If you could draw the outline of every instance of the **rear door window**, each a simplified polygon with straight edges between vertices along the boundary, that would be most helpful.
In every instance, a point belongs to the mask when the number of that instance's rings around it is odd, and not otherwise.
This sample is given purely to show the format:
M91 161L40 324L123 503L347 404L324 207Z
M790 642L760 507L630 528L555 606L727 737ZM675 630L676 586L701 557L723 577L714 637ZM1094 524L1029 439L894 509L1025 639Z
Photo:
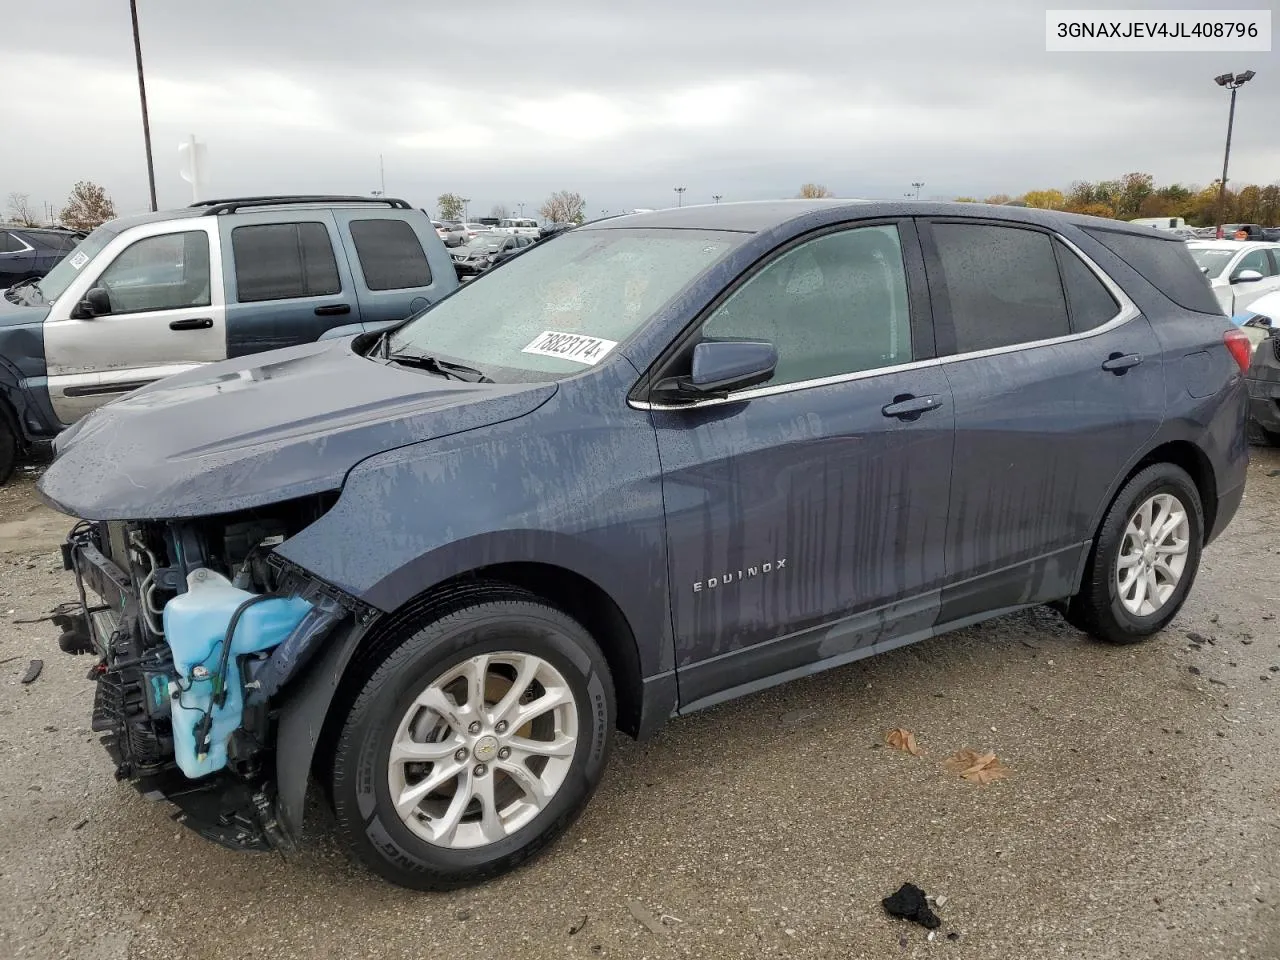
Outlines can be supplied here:
M25 245L21 244L18 240L6 231L0 231L0 253L6 253L17 252L25 250Z
M936 269L941 271L958 353L968 353L1067 336L1071 332L1066 301L1050 236L1044 233L1027 229L971 223L940 222L931 224L937 255Z
M328 229L320 222L245 225L232 229L231 240L234 259L238 302L257 302L333 295L341 292L341 283Z
M431 286L432 274L421 244L411 226L406 221L395 219L350 220L350 229L356 253L369 290L386 290Z
M1060 242L1055 241L1068 305L1072 330L1077 333L1093 329L1109 322L1118 315L1120 308L1118 303L1098 276L1072 251Z

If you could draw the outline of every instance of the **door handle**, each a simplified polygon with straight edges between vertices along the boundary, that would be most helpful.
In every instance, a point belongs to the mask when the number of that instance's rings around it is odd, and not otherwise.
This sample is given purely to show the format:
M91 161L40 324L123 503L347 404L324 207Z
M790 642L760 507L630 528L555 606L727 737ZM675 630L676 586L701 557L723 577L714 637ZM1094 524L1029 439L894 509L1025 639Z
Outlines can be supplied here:
M213 327L213 318L187 318L183 319L174 320L169 323L169 328L176 331L208 329Z
M882 414L887 417L896 418L906 421L914 421L922 414L939 408L942 404L942 399L935 395L930 395L917 397L909 394L902 394L895 397L893 402L882 408Z
M1143 363L1143 357L1139 354L1128 354L1112 353L1108 359L1102 363L1102 369L1121 376L1129 369Z
M352 308L347 304L322 305L315 308L314 312L316 316L329 316L350 314Z

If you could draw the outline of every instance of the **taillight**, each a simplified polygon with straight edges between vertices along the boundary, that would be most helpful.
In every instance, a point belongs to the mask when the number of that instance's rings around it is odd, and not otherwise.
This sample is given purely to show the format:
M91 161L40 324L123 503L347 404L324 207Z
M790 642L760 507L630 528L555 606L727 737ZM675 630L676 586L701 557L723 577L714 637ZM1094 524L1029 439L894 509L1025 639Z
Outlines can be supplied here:
M1252 343L1248 336L1238 329L1233 329L1225 332L1223 337L1225 345L1239 366L1242 372L1246 372L1251 364L1253 348Z

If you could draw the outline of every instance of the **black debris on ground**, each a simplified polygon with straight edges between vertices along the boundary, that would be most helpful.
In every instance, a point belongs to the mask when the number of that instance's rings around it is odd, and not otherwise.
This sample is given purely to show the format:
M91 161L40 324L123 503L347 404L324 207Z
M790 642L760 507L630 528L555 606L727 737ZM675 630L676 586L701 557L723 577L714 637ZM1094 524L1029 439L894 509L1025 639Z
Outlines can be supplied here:
M579 932L585 927L588 921L588 916L584 915L577 923L571 926L568 931L570 936L576 935Z
M912 883L904 883L895 894L882 900L882 905L889 914L913 921L929 929L937 929L941 924L941 920L928 905L924 891Z
M31 660L25 673L21 680L21 684L29 684L35 681L41 674L43 667L43 661L39 659Z

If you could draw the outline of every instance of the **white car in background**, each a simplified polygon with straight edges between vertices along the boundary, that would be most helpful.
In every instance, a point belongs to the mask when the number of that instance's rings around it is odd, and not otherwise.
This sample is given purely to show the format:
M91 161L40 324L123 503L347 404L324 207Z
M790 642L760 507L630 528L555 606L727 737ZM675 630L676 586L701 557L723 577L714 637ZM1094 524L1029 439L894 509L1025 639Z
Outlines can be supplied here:
M1215 295L1228 316L1234 315L1262 296L1280 290L1280 244L1263 242L1245 242L1230 240L1197 240L1186 243L1191 255L1208 279Z
M494 233L499 233L536 238L541 234L537 221L531 218L504 218L496 227L492 228Z

